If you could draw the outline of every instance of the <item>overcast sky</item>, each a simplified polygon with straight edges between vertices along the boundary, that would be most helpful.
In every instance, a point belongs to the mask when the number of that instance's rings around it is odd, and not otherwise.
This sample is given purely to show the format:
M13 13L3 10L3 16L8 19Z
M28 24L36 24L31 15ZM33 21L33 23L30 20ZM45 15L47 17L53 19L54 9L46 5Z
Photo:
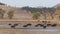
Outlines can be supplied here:
M20 7L26 6L37 7L42 6L47 7L51 7L55 5L60 3L60 0L0 0L0 2L4 3L8 5Z

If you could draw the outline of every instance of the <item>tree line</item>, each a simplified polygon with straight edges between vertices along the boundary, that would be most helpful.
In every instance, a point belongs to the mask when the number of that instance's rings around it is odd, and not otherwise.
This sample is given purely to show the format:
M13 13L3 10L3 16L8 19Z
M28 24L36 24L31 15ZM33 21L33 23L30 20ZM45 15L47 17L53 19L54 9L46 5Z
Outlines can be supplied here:
M53 13L57 10L53 7L44 7L40 8L36 7L37 8L33 7L25 6L27 7L22 7L22 9L27 11L28 13L30 11L32 13L38 12L42 13L43 12L48 12Z

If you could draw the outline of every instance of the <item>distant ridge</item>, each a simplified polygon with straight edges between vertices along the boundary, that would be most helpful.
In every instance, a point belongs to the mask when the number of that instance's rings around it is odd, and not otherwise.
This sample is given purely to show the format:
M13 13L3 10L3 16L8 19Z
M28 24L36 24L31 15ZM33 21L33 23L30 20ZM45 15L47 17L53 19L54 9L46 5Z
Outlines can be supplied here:
M0 2L0 5L5 5L5 4Z
M60 7L60 4L56 4L56 5L52 7L57 8L59 5Z
M37 8L32 7L34 8L30 7L22 7L22 9L29 11L33 13L38 11L38 12L42 13L44 12L48 13L46 12L54 13L55 12L55 8L51 7L52 8L48 7L49 8L45 7Z

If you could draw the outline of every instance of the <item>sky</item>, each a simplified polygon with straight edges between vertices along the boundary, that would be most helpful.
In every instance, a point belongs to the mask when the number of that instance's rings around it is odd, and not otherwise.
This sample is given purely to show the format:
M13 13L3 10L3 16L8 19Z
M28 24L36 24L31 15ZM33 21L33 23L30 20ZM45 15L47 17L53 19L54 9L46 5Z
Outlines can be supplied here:
M8 5L19 7L29 6L32 7L51 7L55 5L60 3L60 0L0 0L0 2L4 3Z

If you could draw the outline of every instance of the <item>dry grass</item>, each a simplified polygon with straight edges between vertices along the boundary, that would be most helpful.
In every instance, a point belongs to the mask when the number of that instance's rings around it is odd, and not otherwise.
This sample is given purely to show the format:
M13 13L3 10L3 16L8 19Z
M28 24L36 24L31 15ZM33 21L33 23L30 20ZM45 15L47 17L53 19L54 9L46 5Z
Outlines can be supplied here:
M9 29L0 29L0 34L60 34L60 31L41 31L39 30L37 31L33 30L35 31L31 30L33 31L27 30L21 30Z

